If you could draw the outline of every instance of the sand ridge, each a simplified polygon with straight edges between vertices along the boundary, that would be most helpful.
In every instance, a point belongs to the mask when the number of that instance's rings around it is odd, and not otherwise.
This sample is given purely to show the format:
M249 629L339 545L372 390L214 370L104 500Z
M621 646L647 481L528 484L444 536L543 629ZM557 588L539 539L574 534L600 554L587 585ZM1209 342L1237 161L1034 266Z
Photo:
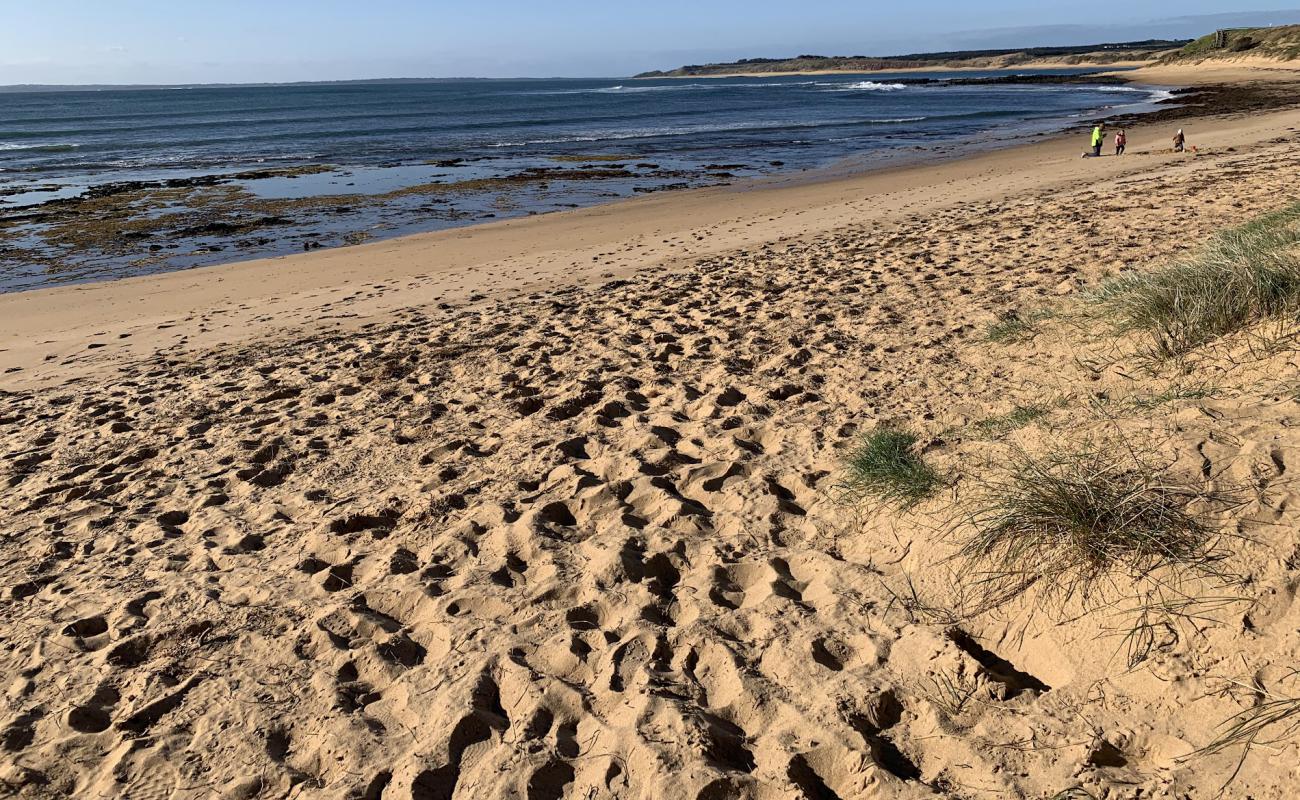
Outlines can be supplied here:
M1144 375L1119 358L1098 367L1069 329L1017 346L990 347L982 330L1002 312L1067 301L1107 271L1156 264L1295 196L1300 118L1258 119L1192 159L1134 155L1132 164L1096 162L1094 177L1047 182L981 165L956 202L896 206L878 218L853 205L822 223L778 222L750 244L577 283L559 281L444 309L386 294L354 325L239 338L137 358L60 365L75 385L12 386L0 422L6 464L3 623L5 785L22 797L630 798L1045 797L1080 784L1098 796L1213 797L1237 755L1183 762L1240 703L1211 677L1273 674L1300 654L1294 564L1276 554L1295 538L1294 502L1280 477L1300 449L1284 384L1296 374L1292 352L1201 363L1222 385L1221 395L1162 409L1170 456L1199 470L1202 458L1277 485L1238 518L1260 542L1244 554L1263 601L1249 616L1164 645L1148 669L1124 671L1090 619L1059 625L1029 613L948 623L898 600L911 578L927 597L943 595L938 510L884 514L844 501L842 458L861 432L881 421L906 421L927 433L930 456L956 473L999 455L1003 444L953 432L1037 398L1154 394L1179 375ZM1261 753L1225 796L1282 799L1296 777L1295 742ZM1066 403L1057 422L1082 425Z

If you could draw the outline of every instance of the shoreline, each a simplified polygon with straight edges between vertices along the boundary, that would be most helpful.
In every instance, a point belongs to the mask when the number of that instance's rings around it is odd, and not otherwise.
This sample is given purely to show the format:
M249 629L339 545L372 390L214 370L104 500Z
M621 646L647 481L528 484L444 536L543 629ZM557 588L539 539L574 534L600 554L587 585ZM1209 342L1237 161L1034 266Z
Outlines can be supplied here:
M0 186L0 257L6 268L5 292L164 272L289 255L299 252L422 234L570 208L616 202L637 195L729 184L747 186L807 175L862 173L888 165L949 157L950 153L982 152L994 132L949 130L934 140L926 117L861 121L869 128L860 147L822 143L806 148L772 148L736 163L706 151L680 158L668 152L629 153L618 159L598 152L589 155L532 153L468 154L463 158L382 164L316 161L276 166L234 163L172 176L162 173L64 175L38 184ZM1002 135L1041 136L1068 128L1072 110L1088 114L1116 103L1120 96L1092 93L1084 108L1062 110L1051 121L1028 119L1003 123ZM957 83L1076 82L1068 79L1005 75ZM1157 95L1134 93L1124 111L1153 110ZM1123 84L1123 78L1097 78L1097 84ZM938 75L914 83L938 83Z
M616 204L638 199L637 193L645 195L667 192L674 195L711 188L724 188L746 190L790 183L803 184L854 177L900 166L916 166L928 163L935 164L978 155L1007 146L990 144L992 132L986 131L975 138L941 144L920 154L901 148L847 154L834 161L814 166L764 173L741 175L705 170L691 176L676 172L664 173L678 184L664 187L637 188L630 194L581 205L562 203L550 209L511 214L462 212L462 217L474 219L469 222L455 222L430 228L410 230L411 224L399 225L409 230L376 236L367 231L354 233L358 241L303 247L306 252L389 241L490 225L497 221L517 220L527 216L550 216L571 209ZM349 169L314 163L281 167L232 166L229 170L196 173L175 178L153 177L138 179L118 179L99 184L88 184L89 189L105 188L103 195L108 197L123 191L215 186L247 191L246 182L254 179L269 178L284 180L327 173L350 177ZM132 277L150 277L171 272L184 272L252 261L271 260L295 256L296 251L252 255L233 260L209 261L177 266L157 271L149 270ZM1024 121L1016 135L1036 138L1066 134L1071 125L1064 116L1048 123ZM53 288L67 288L126 279L114 277L89 277L57 282L42 286L14 288L0 294L25 293ZM14 206L9 210L39 215L47 208L64 203L69 199L57 198L32 204ZM1126 113L1121 118L1128 120L1159 113L1158 100L1113 107L1116 108L1146 106L1146 110ZM502 182L524 178L540 180L553 177L562 181L565 176L557 171L553 176L531 167L524 175L512 175L498 180ZM217 239L212 242L196 241L197 253L226 250L227 242ZM355 198L362 206L367 202L378 203L385 195L374 195L342 193L339 198ZM244 236L256 233L259 219L230 224L245 224ZM280 223L275 209L267 207L261 214ZM1116 75L1105 75L1113 83L1135 83ZM556 162L583 162L578 156L550 159ZM657 173L631 176L651 181L660 177ZM1138 84L1147 89L1174 89L1172 86ZM593 156L585 161L600 162L612 160L602 156ZM163 251L162 247L151 247L147 258L153 258L153 251ZM254 204L265 199L255 194L249 198ZM454 191L459 184L449 183L446 191ZM635 161L635 157L630 156L619 160L624 162ZM389 193L395 195L404 193L404 188ZM312 236L301 236L292 237L306 241ZM130 231L129 237L146 231ZM659 165L637 164L638 168ZM695 179L682 181L683 176ZM483 182L470 179L468 183ZM323 194L325 200L333 199Z
M779 72L743 72L714 74L633 76L630 80L687 79L758 78L837 75L879 75L958 72L1011 71L1043 72L1067 69L1095 70L1099 72L1140 68L1150 66L1150 61L1116 61L1093 63L1035 62L1023 64L996 66L959 66L909 67L874 70L814 70Z
M1013 189L1040 188L1138 171L1147 165L1142 150L1159 150L1172 120L1130 127L1130 159L1081 162L1072 135L1063 134L974 155L885 168L806 183L794 177L752 185L695 189L295 255L236 262L153 275L32 290L0 296L0 389L51 385L116 368L127 361L168 353L173 356L260 338L351 328L421 305L440 309L436 313L547 288L596 283L756 245L752 228L764 219L763 242L833 230L867 217L885 222L952 205L959 198L993 198ZM1190 137L1209 147L1227 147L1242 139L1264 138L1287 126L1292 111L1239 120L1198 117Z

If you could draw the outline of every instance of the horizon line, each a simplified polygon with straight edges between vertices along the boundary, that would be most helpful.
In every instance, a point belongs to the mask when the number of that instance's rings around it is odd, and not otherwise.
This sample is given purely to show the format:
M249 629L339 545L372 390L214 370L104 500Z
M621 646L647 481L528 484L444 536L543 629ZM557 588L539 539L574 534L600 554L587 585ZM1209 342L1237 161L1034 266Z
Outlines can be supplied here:
M670 72L684 68L680 66L621 76L574 76L570 75L490 77L478 76L348 78L342 79L279 81L222 81L175 83L107 83L72 84L42 83L0 84L0 92L55 90L98 90L102 89L135 90L202 88L261 88L295 86L409 82L492 81L515 81L635 79L640 75L656 72ZM1003 48L975 48L964 50L914 52L902 54L866 56L857 55L817 56L817 58L852 60L881 60L920 59L930 56L952 57L967 53L976 56L1019 53L1036 50L1093 47L1102 49L1135 46L1156 42L1185 43L1195 39L1169 39L1149 38L1140 40L1095 42L1077 45L1026 45ZM747 60L762 61L788 61L796 58L752 57L748 59L722 62L710 62L702 66L715 66L737 64ZM885 69L872 72L889 72Z
M532 77L522 76L498 77L466 76L434 77L403 77L357 78L289 81L252 81L173 83L105 83L83 84L31 83L15 84L0 84L0 91L13 90L68 89L176 89L199 88L246 88L369 83L477 81L493 81L598 80L607 79L614 80L634 77L630 76L553 76Z

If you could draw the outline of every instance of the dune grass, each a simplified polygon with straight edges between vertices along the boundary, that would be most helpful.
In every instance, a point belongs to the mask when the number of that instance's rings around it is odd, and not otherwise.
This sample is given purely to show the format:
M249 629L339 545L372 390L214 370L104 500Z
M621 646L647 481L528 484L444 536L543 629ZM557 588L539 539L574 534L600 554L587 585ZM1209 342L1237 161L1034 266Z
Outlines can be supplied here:
M1001 314L996 321L989 325L985 332L985 340L992 343L1011 344L1030 341L1039 334L1042 323L1054 316L1051 311L1043 309L1024 312L1013 310Z
M1011 411L1003 415L988 418L974 423L973 428L979 435L994 438L1000 438L1010 433L1025 427L1048 415L1051 409L1044 405L1032 404L1033 405L1017 406Z
M1057 448L1042 456L1014 454L1004 477L985 480L967 510L967 533L961 544L961 555L980 571L981 592L988 607L1003 604L1038 586L1045 596L1063 602L1079 596L1086 600L1119 577L1137 581L1167 567L1209 572L1218 558L1213 534L1191 507L1214 496L1203 486L1179 483L1120 446L1087 445L1076 448Z
M1300 57L1300 25L1280 25L1266 28L1242 28L1228 30L1226 47L1218 48L1214 33L1195 40L1178 50L1163 56L1158 63L1167 64L1233 56L1244 53L1283 60L1288 60Z
M1149 411L1168 404L1192 400L1200 400L1215 397L1220 390L1214 384L1206 382L1180 386L1173 386L1160 393L1146 396L1136 396L1125 400L1126 404L1136 411Z
M942 482L938 473L915 452L917 437L909 432L888 428L879 428L868 434L848 459L848 488L855 493L906 508L910 508L932 495Z
M1216 339L1262 321L1290 316L1300 312L1300 203L1219 234L1194 255L1157 271L1127 273L1107 281L1088 297L1095 310L1121 333L1137 332L1149 338L1152 353L1161 358L1176 358Z

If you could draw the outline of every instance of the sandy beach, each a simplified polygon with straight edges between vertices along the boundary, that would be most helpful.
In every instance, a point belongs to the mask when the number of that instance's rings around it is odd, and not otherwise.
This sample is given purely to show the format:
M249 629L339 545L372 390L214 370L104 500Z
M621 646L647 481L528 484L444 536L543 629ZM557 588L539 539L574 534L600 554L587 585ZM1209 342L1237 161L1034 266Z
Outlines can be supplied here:
M5 694L0 781L19 797L154 798L797 798L1291 798L1300 775L1300 740L1205 753L1227 720L1265 697L1300 695L1288 674L1300 661L1300 506L1288 467L1300 459L1294 340L1260 325L1174 363L1151 363L1134 342L1074 313L1084 292L1110 274L1159 268L1223 230L1300 201L1300 109L1133 125L1124 158L1080 159L1086 137L1052 137L972 157L829 180L695 190L282 258L0 296L0 442L4 452L2 636ZM1043 452L1059 439L1140 443L1173 472L1252 489L1212 518L1233 535L1232 586L1189 580L1179 593L1227 600L1146 626L1132 622L1121 580L1112 605L1056 609L1029 596L991 610L972 610L953 538L958 508L1020 451ZM944 488L910 510L864 500L846 488L845 460L866 432L888 423L915 431ZM990 342L989 327L1046 308L1058 316L1022 339ZM1196 152L1172 154L1169 137L1181 124ZM1125 630L1151 633L1137 656ZM1201 72L1144 76L1174 84Z
M205 348L283 334L297 336L353 328L383 315L416 308L429 315L450 317L467 306L562 286L598 286L602 281L666 269L763 243L827 232L866 221L887 225L919 219L931 211L1028 192L1065 191L1104 178L1143 174L1166 166L1169 135L1181 124L1177 120L1132 128L1128 159L1080 160L1087 136L1060 137L963 159L891 169L841 179L768 181L763 188L729 187L672 193L589 208L293 256L114 281L0 295L0 388L30 388L63 384L89 373L112 374L118 362L198 352ZM1248 118L1199 119L1186 123L1193 140L1209 154L1260 143L1287 134L1295 119L1288 112Z

